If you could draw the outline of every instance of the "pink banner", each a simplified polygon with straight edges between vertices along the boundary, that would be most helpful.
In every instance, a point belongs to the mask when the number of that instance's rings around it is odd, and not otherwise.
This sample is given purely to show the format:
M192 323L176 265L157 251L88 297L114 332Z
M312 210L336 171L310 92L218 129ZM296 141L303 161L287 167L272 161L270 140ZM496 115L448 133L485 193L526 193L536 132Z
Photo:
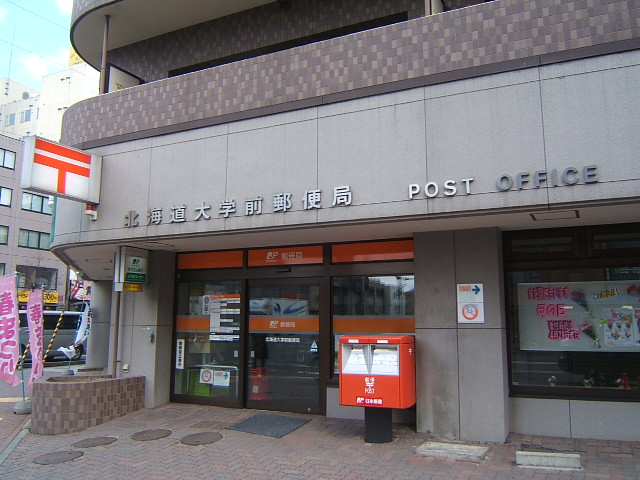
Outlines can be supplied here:
M33 385L43 374L44 365L43 352L43 289L38 289L30 293L27 305L27 315L29 330L29 336L32 364L31 374L27 390L30 391Z
M19 361L20 351L19 324L16 285L16 279L14 274L8 276L0 277L0 379L12 386L18 385L21 381L15 374L16 367Z

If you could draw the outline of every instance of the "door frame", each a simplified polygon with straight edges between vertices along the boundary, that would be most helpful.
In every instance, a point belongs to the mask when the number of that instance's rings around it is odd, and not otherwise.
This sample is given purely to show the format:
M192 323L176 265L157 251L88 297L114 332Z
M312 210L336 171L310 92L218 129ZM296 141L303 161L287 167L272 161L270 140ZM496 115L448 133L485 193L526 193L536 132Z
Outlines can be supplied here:
M247 279L245 286L245 298L244 309L246 313L245 318L246 328L245 332L244 385L244 404L246 408L317 414L325 415L326 409L326 391L329 372L330 343L325 339L330 338L330 326L328 320L330 316L325 307L325 297L330 294L326 290L321 274L311 276L279 277L267 277ZM250 314L249 305L252 287L258 287L275 285L280 286L294 286L298 284L308 284L317 285L319 289L319 311L318 352L319 356L318 375L318 405L309 405L270 401L259 401L250 399L248 390L250 370L248 366L250 361L249 340L249 318Z

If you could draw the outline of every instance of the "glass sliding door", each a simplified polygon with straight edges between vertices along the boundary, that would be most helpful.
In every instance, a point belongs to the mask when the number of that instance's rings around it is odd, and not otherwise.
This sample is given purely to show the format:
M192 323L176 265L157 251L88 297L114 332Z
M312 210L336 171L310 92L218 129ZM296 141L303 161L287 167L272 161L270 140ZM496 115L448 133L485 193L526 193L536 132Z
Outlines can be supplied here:
M174 368L174 394L196 397L198 402L224 405L241 406L242 399L241 390L242 380L241 365L241 331L240 327L242 282L238 281L182 282L178 287L178 308Z
M316 279L295 279L295 281L285 280L253 281L249 283L249 326L247 380L247 406L251 408L262 408L316 413L320 411L320 325L320 285Z

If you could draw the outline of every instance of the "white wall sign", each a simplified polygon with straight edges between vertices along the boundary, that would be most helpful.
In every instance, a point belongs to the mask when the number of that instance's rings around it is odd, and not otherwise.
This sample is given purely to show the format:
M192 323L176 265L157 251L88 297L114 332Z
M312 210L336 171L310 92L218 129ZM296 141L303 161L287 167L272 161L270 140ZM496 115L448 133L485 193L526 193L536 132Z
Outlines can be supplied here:
M179 370L184 369L184 365L185 343L185 339L177 339L176 350L176 359L175 368Z
M457 309L458 323L485 323L484 314L484 303L483 284L477 283L473 284L457 284Z

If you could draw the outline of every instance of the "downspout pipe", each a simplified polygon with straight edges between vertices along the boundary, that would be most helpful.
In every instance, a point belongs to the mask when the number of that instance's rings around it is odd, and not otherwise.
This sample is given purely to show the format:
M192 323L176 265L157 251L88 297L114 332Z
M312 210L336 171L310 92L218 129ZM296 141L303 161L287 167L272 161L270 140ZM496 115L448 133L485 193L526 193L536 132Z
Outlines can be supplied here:
M108 88L107 82L108 78L107 71L107 55L109 35L109 30L110 16L106 14L103 33L102 52L100 78L99 93L102 94L107 93Z
M121 292L116 290L115 295L115 302L114 323L112 351L112 363L111 374L112 378L117 378L118 366L118 354L119 332L120 315L121 305L120 307L121 299Z

